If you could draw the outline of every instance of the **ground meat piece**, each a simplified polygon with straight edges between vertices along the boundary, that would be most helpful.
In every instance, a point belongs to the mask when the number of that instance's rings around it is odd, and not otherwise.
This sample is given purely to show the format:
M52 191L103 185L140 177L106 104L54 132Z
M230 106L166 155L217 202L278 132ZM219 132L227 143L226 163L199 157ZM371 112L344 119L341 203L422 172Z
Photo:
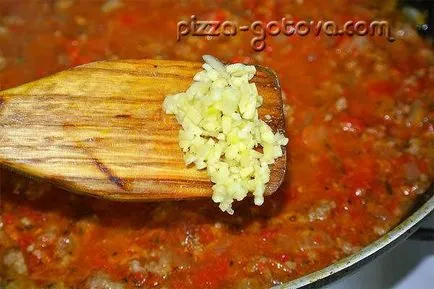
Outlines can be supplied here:
M84 285L83 289L123 289L126 287L122 284L111 280L105 274L99 273L95 275L87 279L87 280Z
M22 217L20 221L22 225L24 228L28 228L32 226L32 222L26 217Z
M144 270L144 269L138 260L132 260L130 263L130 271L134 273L143 272Z
M349 243L344 243L342 246L342 251L347 255L357 252L360 248L356 246L353 246Z
M337 111L342 111L346 109L348 107L347 100L345 97L342 97L338 99L335 104L335 107Z
M145 269L150 272L160 276L164 276L170 273L171 270L170 263L169 259L163 257L157 262L151 262L148 264L146 264Z
M7 251L3 257L3 263L8 271L8 269L14 273L24 275L28 272L24 257L22 254L22 252L17 249L14 248Z
M415 138L408 140L408 147L406 151L413 155L417 156L421 153L420 151L421 143L419 139Z
M172 265L171 256L164 252L160 252L157 260L147 261L132 260L130 263L130 270L135 273L140 272L146 272L154 274L163 277L169 274L172 269Z
M104 13L109 13L118 9L122 7L123 5L122 1L120 0L107 0L101 7L101 11Z
M309 219L311 222L319 220L321 221L327 219L332 209L336 207L335 201L334 203L333 201L321 200L318 205L310 209L309 214Z
M373 229L373 230L376 234L380 236L384 235L387 231L386 229L380 226L375 226Z
M72 235L64 235L57 240L55 250L55 256L60 259L60 265L63 266L67 266L69 263L72 255L73 255L75 247L75 243L74 239Z
M62 10L70 8L74 3L74 0L57 0L55 3L55 7Z
M419 180L421 173L416 163L414 162L410 162L403 165L407 181L412 182Z

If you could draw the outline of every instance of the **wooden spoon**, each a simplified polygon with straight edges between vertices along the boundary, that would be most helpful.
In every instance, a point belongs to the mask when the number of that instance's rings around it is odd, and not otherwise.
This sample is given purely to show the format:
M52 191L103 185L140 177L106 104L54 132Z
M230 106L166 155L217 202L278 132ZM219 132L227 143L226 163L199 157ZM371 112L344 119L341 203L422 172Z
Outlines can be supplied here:
M178 134L180 127L173 115L166 115L161 106L166 95L184 91L188 88L195 73L201 70L201 63L155 60L123 60L95 62L73 68L42 79L0 92L0 164L31 176L45 179L71 191L104 198L120 200L150 200L207 197L212 195L211 183L205 170L200 171L185 166L181 150L178 145ZM283 131L284 123L280 86L275 73L264 67L257 66L258 71L253 80L265 101L259 111L262 118L267 114L271 116L269 124L273 129ZM286 153L271 168L271 179L266 188L266 194L272 194L280 185L286 170Z

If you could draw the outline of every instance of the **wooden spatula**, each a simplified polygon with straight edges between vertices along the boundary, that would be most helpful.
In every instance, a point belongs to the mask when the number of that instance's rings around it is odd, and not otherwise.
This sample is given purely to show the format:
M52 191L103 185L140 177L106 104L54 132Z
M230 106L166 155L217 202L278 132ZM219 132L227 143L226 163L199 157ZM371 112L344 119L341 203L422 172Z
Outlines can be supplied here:
M32 176L45 179L71 191L105 198L121 200L137 200L179 199L212 196L212 185L205 170L200 171L185 166L181 150L178 145L178 133L180 126L173 115L166 115L161 106L166 95L184 91L191 85L193 76L201 69L201 63L154 60L124 60L95 62L73 68L33 82L0 92L0 164ZM259 109L261 119L267 114L272 117L269 125L275 130L283 130L284 124L280 86L275 73L263 67L257 67L258 72L253 80L264 99L263 106ZM271 167L271 179L266 188L267 195L273 193L281 183L286 169L286 153Z

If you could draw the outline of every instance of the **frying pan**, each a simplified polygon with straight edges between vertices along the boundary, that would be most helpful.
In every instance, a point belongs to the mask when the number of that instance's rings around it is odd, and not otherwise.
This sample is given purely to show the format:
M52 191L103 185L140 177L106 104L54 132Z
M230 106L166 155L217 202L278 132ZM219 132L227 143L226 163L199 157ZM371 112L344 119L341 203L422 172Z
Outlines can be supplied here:
M420 198L406 219L396 227L376 241L365 247L356 253L348 257L338 261L327 267L284 284L273 287L271 289L319 288L323 286L339 279L346 275L355 271L373 260L379 256L391 250L408 238L411 238L434 241L434 232L431 230L419 229L420 225L430 214L434 212L434 182ZM434 12L432 0L415 0L411 1L400 1L400 6L410 6L420 10L426 11L428 14L427 26L422 26L418 27L418 32L423 36L430 40L434 40Z

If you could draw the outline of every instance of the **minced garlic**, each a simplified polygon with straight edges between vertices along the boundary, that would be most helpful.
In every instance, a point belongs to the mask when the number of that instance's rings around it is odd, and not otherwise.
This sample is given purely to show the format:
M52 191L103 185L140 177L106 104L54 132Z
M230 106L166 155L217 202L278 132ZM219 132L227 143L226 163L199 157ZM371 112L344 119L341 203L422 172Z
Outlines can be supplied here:
M198 170L206 168L213 184L213 201L219 204L221 210L233 214L232 204L234 200L242 200L251 192L254 197L254 204L263 205L265 186L269 181L270 175L269 165L274 163L275 159L283 155L281 146L287 145L288 139L279 132L273 133L272 129L263 121L258 118L258 109L262 104L262 97L259 95L255 84L249 82L257 72L255 66L245 65L240 63L225 65L212 56L204 55L203 70L197 73L191 86L184 92L167 96L164 101L163 108L167 114L174 114L182 127L179 132L179 144L183 151L186 165L194 164ZM254 149L258 146L263 148L262 153Z

